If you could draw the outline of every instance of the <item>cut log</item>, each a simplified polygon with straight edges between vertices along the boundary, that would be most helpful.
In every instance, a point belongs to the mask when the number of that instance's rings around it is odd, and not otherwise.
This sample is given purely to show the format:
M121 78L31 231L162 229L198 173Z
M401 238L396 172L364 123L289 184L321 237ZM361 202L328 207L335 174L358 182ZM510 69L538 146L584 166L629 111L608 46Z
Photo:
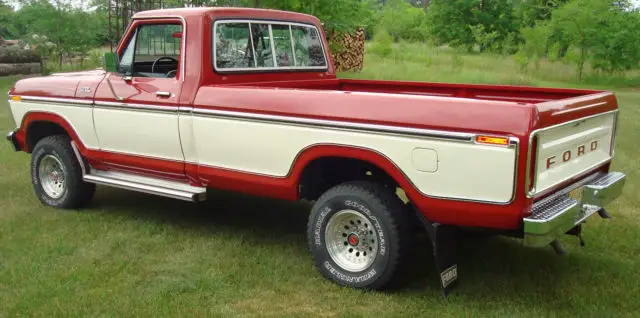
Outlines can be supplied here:
M24 50L17 46L11 46L7 47L0 47L0 63L21 63L40 62L40 58L37 53L29 50Z
M16 75L21 74L25 75L41 73L41 68L40 63L24 63L4 64L0 63L0 76Z

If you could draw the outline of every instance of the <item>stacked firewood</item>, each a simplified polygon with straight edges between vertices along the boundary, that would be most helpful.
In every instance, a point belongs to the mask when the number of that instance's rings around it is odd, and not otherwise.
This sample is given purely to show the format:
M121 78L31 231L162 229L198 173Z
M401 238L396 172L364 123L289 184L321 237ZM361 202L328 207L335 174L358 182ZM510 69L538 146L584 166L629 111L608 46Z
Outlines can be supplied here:
M348 71L361 71L363 67L365 39L365 33L363 28L359 28L355 32L345 33L334 31L329 36L329 40L331 48L332 58L337 72Z
M17 45L8 46L9 41L3 41L4 45L0 45L0 76L5 76L19 74L32 74L41 72L41 68L40 57L34 52L30 50L26 50Z

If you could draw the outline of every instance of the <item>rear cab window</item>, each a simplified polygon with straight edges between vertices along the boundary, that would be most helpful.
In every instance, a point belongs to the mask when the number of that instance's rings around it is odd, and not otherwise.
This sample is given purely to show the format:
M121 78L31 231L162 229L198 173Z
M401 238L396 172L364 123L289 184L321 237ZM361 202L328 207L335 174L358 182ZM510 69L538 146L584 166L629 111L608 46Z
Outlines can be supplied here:
M313 25L290 22L251 20L252 19L240 20L219 20L214 23L213 40L213 66L216 71L227 72L240 71L244 72L274 70L314 70L323 71L327 70L327 60L321 38L317 28Z

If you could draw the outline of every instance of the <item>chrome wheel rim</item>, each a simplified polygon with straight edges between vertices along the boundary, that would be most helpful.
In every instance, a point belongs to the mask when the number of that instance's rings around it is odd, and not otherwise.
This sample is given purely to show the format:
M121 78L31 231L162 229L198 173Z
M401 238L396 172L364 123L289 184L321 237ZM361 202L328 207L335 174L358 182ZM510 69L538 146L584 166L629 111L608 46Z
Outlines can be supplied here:
M58 199L63 195L66 188L66 183L64 167L59 159L52 155L46 155L40 160L39 167L39 178L42 188L46 194L48 196L54 199Z
M362 213L352 210L341 210L332 216L328 221L325 231L325 241L327 250L332 260L339 266L345 270L352 272L357 272L365 270L372 265L377 255L379 242L377 233L372 224Z

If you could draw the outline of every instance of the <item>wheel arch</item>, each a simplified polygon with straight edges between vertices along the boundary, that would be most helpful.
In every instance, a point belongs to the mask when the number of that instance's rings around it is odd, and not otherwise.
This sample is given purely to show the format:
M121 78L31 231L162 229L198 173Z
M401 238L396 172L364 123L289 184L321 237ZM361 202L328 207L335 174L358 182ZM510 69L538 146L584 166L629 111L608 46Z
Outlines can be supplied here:
M357 167L373 173L367 176L373 176L375 181L401 188L412 201L419 192L398 165L385 155L376 150L369 148L349 145L333 144L316 144L303 149L294 162L292 173L301 198L308 199L314 199L330 187L343 182L361 180L371 180L370 178L354 179L350 171L346 178L330 178L329 184L320 185L320 189L309 189L309 182L327 169L337 167L339 172L346 167Z
M59 115L54 113L42 111L32 111L25 114L22 120L21 126L24 133L25 147L24 151L30 153L37 142L41 139L47 136L64 133L74 141L81 150L85 149L84 145L81 141L71 124L66 119Z

